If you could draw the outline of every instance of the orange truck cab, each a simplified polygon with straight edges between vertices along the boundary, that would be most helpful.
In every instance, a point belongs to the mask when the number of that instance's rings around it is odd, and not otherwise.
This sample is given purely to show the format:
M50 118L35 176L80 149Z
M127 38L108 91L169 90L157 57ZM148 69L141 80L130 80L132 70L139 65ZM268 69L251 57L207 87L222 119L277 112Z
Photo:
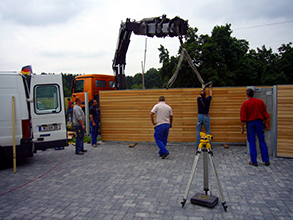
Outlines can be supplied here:
M72 100L74 103L75 97L79 96L82 100L82 104L81 107L84 108L85 106L85 92L88 92L88 102L89 102L94 99L99 100L99 91L104 90L115 90L115 76L113 75L97 74L87 74L83 75L80 75L75 77L72 84Z

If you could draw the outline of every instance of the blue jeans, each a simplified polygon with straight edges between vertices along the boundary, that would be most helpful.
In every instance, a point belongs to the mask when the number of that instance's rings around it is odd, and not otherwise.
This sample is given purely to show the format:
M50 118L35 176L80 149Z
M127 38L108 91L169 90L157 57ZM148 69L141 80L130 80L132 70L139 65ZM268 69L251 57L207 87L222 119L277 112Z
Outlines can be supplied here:
M161 157L164 154L169 153L169 152L166 148L167 141L170 127L170 124L162 124L157 126L156 125L155 130L154 137L158 147L160 148L159 152L158 152Z
M83 145L84 139L84 131L82 127L83 126L74 126L76 131L76 148L75 153L78 153L82 151L83 149L84 151L84 143Z
M250 155L252 164L253 163L257 163L257 159L256 140L255 135L256 133L259 141L260 151L263 162L268 162L269 160L268 149L265 140L263 132L264 128L265 128L262 120L260 119L261 120L256 120L250 121L246 123L247 133L247 138L249 143Z
M206 134L210 134L210 118L208 113L207 116L204 114L198 114L196 129L196 147L198 148L200 141L200 133L203 125L204 125L206 132Z

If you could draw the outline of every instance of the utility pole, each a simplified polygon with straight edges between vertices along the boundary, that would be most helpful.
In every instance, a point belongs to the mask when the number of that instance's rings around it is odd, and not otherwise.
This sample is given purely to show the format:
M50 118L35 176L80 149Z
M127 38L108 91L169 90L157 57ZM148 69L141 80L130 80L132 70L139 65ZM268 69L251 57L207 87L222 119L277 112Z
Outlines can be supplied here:
M143 89L145 89L144 75L145 71L146 58L147 46L147 38L145 38L145 47L144 60L144 64L142 61L141 65L142 63L142 81Z
M144 68L143 61L141 61L142 71L142 89L145 89L144 76Z

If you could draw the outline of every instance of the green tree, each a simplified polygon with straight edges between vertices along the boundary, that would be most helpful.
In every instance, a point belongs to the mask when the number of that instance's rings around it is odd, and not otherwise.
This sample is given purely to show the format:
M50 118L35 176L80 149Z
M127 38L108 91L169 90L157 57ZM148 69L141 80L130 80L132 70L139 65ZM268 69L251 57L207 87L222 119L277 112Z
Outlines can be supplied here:
M293 56L292 41L288 44L283 44L279 49L279 54L273 52L271 48L267 49L264 45L256 50L249 50L249 42L243 39L238 39L232 36L231 23L224 26L214 26L211 36L207 35L197 35L197 28L189 28L185 39L184 46L191 57L193 62L199 71L202 77L205 82L213 81L214 85L221 86L236 86L259 85L271 85L288 83L292 83L293 79ZM159 51L159 59L162 66L159 70L159 74L165 86L175 71L179 60L180 48L176 56L170 56L167 48L160 44ZM177 79L172 87L200 87L200 82L184 58Z
M133 80L133 84L139 85L142 84L142 74L140 73L138 73L134 75Z
M145 84L145 88L147 89L154 88L162 88L163 83L159 75L159 71L158 70L154 68L150 68L144 75ZM137 73L134 77L130 76L126 76L126 88L129 89L142 89L142 75L141 73Z
M237 81L236 85L239 86L256 85L260 85L260 79L263 74L264 70L264 66L262 62L257 58L257 53L255 50L251 50L251 51L243 56L242 61L239 65L239 67L237 73Z
M249 48L249 43L245 40L239 40L231 36L232 33L231 28L231 24L226 24L226 26L218 26L214 27L211 37L207 36L208 35L201 36L202 41L201 50L201 54L198 58L202 61L200 70L205 81L213 81L215 85L222 86L234 86L238 84L238 71L239 67L243 60Z
M132 85L131 89L134 89L132 90L137 89L142 89L142 84L136 85L138 84L133 84L135 85Z
M64 96L66 97L70 97L71 95L71 91L72 83L75 77L79 75L77 74L68 74L64 73L63 75L61 72L62 76L63 86Z
M131 89L131 88L133 84L133 77L131 76L127 76L125 77L126 85L126 89Z
M154 68L150 68L145 74L144 76L145 86L146 89L157 88L162 88L163 84L163 83L160 77L158 70Z
M248 50L248 42L244 40L238 40L232 36L231 25L227 24L226 26L216 26L213 30L211 36L205 35L198 36L197 34L198 28L189 28L185 40L184 46L195 64L205 82L213 81L217 86L237 85L237 77L239 65L244 57L244 56ZM163 67L160 70L160 75L166 85L167 82L175 71L178 64L180 49L177 56L169 59L168 50L161 45L159 49L160 53L159 57ZM200 87L201 85L196 75L192 70L186 60L184 59L181 66L179 74L176 81L172 87Z
M273 52L271 48L267 49L264 44L261 49L259 48L257 48L257 60L261 62L263 66L261 75L260 76L260 84L263 85L272 85L276 83L279 81L281 76L278 74L279 70L278 71L277 64L279 59L279 55Z
M281 80L277 83L284 84L292 84L293 80L293 53L292 42L287 43L289 44L282 44L282 45L278 50L280 54L280 57L277 64L277 67L280 72L279 72Z
M173 73L174 68L175 68L177 63L177 59L174 57L169 58L169 52L163 45L159 45L161 46L157 49L160 51L159 58L161 64L162 62L162 66L159 70L159 74L161 78L161 79L164 83L164 88L166 85L166 84L171 77Z

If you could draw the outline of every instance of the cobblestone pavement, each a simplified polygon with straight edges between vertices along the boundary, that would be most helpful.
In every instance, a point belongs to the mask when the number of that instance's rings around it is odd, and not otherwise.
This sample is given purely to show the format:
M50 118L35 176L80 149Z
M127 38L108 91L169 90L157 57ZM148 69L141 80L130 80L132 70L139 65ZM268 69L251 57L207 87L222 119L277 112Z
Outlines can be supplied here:
M226 213L220 203L213 209L191 204L189 199L197 192L203 193L203 159L201 155L186 205L183 209L180 203L183 198L193 163L195 151L194 143L168 143L169 156L163 160L158 155L158 149L155 143L149 142L138 143L134 148L129 148L130 142L104 142L96 148L86 145L88 152L83 155L75 155L73 145L61 150L50 149L44 152L39 152L32 158L24 159L18 162L17 173L13 173L13 167L0 170L0 219L101 219L105 220L152 219L180 220L223 219L293 219L293 159L271 158L271 164L269 168L259 161L259 166L255 167L248 164L249 158L246 152L246 147L240 146L231 146L227 149L220 145L213 145L214 159L228 208ZM209 165L210 172L209 181L212 194L219 197L214 175Z

